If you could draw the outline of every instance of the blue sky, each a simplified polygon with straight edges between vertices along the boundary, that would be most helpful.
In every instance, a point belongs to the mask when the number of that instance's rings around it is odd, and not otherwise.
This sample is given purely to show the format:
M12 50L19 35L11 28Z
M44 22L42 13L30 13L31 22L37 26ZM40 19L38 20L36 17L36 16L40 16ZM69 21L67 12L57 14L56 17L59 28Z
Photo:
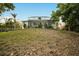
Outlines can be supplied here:
M52 11L52 10L56 10L56 8L57 4L53 3L14 3L14 4L16 7L14 11L10 11L16 13L17 14L17 18L21 20L27 20L29 18L27 17L34 16L50 16ZM6 16L10 16L10 12L6 12L2 15Z

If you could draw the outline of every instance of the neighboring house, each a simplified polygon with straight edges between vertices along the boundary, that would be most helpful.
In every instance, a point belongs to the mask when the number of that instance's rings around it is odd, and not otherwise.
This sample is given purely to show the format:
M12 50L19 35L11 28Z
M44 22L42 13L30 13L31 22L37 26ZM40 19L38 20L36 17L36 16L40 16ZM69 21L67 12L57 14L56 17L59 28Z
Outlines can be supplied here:
M30 28L48 28L52 27L52 23L53 23L51 19L49 18L51 17L43 16L31 16L33 17L29 17L28 21L23 21L24 25L25 24Z
M0 25L2 25L6 23L7 22L11 22L9 21L14 22L14 18L11 16L5 16L7 17L3 16L0 16ZM23 22L18 19L16 19L16 21L19 25L21 29L24 29L23 24Z
M8 17L2 16L0 16L0 24L5 24L10 18L13 23L13 17L11 16L6 16Z

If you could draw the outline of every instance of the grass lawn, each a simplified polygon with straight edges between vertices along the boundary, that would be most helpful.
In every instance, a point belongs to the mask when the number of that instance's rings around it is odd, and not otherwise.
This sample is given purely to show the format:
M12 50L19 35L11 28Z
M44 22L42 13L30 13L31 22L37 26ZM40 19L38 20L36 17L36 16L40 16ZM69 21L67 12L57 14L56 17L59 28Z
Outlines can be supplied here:
M21 56L24 55L22 56L27 55L31 55L35 56L33 55L37 56L38 55L42 56L45 55L43 56L48 55L49 57L49 55L53 56L54 55L79 55L79 33L70 32L64 31L59 31L48 29L50 30L46 29L25 29L23 30L12 31L6 32L0 32L0 55L17 55Z

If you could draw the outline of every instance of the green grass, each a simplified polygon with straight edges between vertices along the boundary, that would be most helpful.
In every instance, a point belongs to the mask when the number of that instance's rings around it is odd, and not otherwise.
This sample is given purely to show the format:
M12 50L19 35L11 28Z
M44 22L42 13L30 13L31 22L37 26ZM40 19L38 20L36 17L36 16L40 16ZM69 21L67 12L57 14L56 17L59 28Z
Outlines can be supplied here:
M0 32L0 55L79 55L79 34L77 33L64 31L60 32L62 31L58 31L50 29L25 29L23 30L12 31L6 32Z

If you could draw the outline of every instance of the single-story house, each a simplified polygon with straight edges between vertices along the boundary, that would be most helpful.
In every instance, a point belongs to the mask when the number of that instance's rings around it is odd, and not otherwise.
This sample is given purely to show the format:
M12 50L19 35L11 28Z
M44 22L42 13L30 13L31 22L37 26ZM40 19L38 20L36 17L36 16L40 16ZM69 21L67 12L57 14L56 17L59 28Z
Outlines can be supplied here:
M32 28L48 28L52 27L52 23L53 23L51 19L49 18L51 17L45 16L31 16L33 17L29 17L27 21L23 21L23 22L27 27Z

